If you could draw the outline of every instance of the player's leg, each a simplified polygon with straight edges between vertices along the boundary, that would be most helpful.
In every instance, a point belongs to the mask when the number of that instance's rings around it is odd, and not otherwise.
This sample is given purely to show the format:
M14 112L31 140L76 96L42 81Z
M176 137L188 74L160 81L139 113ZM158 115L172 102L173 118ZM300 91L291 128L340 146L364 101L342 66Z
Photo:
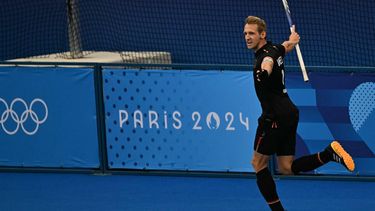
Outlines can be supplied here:
M329 156L324 152L319 152L319 153L303 156L293 161L292 165L291 166L291 171L296 175L300 173L301 172L306 172L311 171L318 168L323 165L329 162Z
M268 164L270 157L270 155L274 154L274 150L273 135L271 130L271 125L266 124L261 120L259 120L259 125L257 129L257 132L254 143L254 152L253 157L251 162L256 174L258 188L271 209L272 210L284 210L280 201L276 190L276 186L272 176L268 168Z
M284 210L278 196L276 189L276 185L270 172L268 168L268 164L270 157L269 155L264 155L254 151L252 162L253 167L256 173L257 183L259 190L264 198L271 209L272 210Z
M352 172L355 168L355 164L354 161L348 152L340 145L338 141L333 141L326 147L324 151L314 154L301 157L295 160L292 164L291 168L294 174L298 174L300 172L305 172L313 170L331 161L333 161L341 164L348 170Z

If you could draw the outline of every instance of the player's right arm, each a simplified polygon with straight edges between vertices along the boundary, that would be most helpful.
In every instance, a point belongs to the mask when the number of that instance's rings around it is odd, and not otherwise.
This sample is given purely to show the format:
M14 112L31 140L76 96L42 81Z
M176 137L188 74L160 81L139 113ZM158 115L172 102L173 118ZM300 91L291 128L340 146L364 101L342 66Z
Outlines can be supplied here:
M261 70L256 70L256 73L257 81L261 82L265 82L270 74L272 73L273 66L274 64L273 59L269 56L267 56L263 58L261 65Z

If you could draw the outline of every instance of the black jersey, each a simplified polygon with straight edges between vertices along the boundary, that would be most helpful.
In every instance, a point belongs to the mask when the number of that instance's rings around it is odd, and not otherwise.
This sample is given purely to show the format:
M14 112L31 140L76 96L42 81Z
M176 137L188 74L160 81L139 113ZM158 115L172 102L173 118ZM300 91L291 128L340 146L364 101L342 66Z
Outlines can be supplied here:
M254 81L256 93L259 100L261 104L262 110L262 116L266 116L268 118L288 121L292 117L297 116L294 114L298 113L298 110L290 100L287 94L285 86L284 71L284 63L285 49L283 45L278 44L274 44L268 41L263 47L256 51L255 55L254 68L253 72L254 76ZM262 62L265 57L270 57L273 61L273 67L272 72L269 76L266 81L262 82L257 81L255 76L256 70L261 70L261 66Z

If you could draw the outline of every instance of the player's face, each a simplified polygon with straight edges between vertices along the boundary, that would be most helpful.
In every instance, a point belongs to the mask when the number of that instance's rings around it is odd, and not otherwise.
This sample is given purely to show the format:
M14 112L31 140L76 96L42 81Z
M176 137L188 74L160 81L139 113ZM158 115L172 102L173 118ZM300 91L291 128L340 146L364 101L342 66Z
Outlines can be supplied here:
M248 49L252 49L255 50L259 49L259 44L261 40L261 35L258 31L258 26L255 24L245 24L244 29L244 35L246 43Z

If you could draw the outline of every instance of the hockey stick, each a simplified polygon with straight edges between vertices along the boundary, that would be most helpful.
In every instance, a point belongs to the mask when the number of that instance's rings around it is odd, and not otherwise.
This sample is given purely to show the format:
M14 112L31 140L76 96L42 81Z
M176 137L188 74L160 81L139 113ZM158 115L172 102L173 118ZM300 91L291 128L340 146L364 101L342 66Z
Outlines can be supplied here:
M304 81L306 82L310 81L309 80L306 69L302 56L301 51L298 43L295 47L296 49L297 55L300 65ZM294 32L293 21L292 23L291 15L288 4L287 0L282 0L286 14L289 24L291 32Z

